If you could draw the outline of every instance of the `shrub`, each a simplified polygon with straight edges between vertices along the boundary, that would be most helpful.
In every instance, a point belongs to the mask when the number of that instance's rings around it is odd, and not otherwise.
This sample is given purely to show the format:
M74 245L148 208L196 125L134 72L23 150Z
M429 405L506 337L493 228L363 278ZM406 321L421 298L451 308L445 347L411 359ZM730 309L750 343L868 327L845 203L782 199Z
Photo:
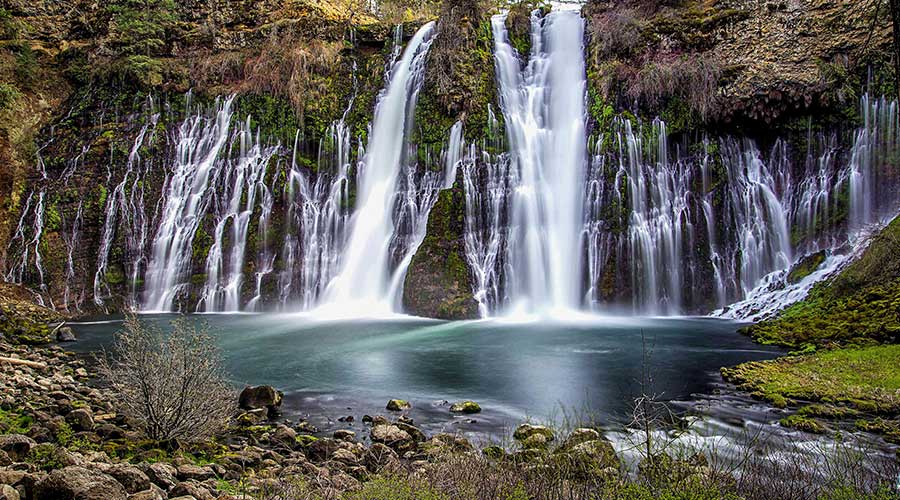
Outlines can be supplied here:
M219 354L204 326L198 329L185 319L173 320L171 333L163 332L159 327L140 323L135 317L126 320L124 330L117 335L112 355L99 358L100 372L115 394L124 414L150 439L161 441L173 440L200 441L213 436L222 430L235 404L233 392L226 382Z

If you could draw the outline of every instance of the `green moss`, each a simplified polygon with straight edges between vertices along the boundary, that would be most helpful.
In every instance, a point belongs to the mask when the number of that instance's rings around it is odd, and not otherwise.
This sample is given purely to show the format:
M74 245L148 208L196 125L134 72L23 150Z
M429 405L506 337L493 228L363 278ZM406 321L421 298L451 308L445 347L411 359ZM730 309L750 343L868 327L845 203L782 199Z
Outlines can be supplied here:
M900 245L900 219L896 219L875 238L860 258L843 270L836 278L815 285L806 299L791 306L774 318L749 327L744 331L760 342L796 347L812 345L864 345L874 342L894 342L900 339L900 259L895 251ZM819 256L808 262L802 262L792 273L796 279L818 266L815 261L825 257Z
M770 400L781 398L821 402L843 406L849 409L863 412L882 413L900 412L900 366L897 362L900 357L900 344L856 349L843 349L802 356L781 358L777 360L747 363L731 368L722 368L723 377L755 395ZM807 410L803 415L809 415L819 408Z
M0 434L27 434L33 425L33 421L32 417L14 410L7 410L0 408Z
M794 414L780 420L779 422L782 426L794 428L809 433L820 434L824 433L826 429L825 426L816 420L800 414Z

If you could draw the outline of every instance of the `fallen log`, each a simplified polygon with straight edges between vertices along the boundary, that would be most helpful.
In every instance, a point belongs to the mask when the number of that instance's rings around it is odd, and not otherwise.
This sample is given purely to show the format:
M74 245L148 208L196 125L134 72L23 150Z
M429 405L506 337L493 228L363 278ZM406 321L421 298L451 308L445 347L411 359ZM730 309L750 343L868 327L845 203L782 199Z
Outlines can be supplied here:
M47 365L44 363L28 360L22 359L17 358L5 357L0 356L0 363L6 363L14 365L27 366L29 367L43 370L47 368Z

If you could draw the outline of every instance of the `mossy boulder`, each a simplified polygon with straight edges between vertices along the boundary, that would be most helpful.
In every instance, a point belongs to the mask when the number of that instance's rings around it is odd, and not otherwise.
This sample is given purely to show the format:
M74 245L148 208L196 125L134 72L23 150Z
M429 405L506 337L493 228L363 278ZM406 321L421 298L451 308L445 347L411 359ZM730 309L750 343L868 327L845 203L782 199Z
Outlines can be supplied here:
M473 401L465 401L452 404L450 408L450 412L456 413L473 414L481 412L481 408L479 404Z
M609 475L610 471L619 471L619 460L611 443L604 439L594 439L574 445L568 448L562 447L554 452L553 459L559 463L565 465L564 470L568 471L574 477L584 478L602 475Z
M554 440L554 433L550 428L540 425L522 424L514 431L513 438L518 441L524 443L530 438L540 435L544 442L549 442Z
M780 420L779 422L782 426L796 429L807 433L820 434L824 433L826 430L825 426L817 420L801 414L794 414Z
M412 405L408 401L400 399L392 399L387 402L386 409L390 411L402 411L411 409Z

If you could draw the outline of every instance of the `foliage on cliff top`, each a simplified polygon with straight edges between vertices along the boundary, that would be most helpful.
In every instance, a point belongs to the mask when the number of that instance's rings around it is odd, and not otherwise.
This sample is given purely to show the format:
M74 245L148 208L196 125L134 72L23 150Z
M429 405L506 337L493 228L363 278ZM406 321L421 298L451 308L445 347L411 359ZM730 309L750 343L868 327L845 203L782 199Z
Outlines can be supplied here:
M896 253L900 245L900 218L896 218L878 234L859 258L835 277L814 286L806 299L791 306L774 318L748 327L746 331L757 341L794 347L833 344L864 344L868 342L897 342L900 338L900 256Z

